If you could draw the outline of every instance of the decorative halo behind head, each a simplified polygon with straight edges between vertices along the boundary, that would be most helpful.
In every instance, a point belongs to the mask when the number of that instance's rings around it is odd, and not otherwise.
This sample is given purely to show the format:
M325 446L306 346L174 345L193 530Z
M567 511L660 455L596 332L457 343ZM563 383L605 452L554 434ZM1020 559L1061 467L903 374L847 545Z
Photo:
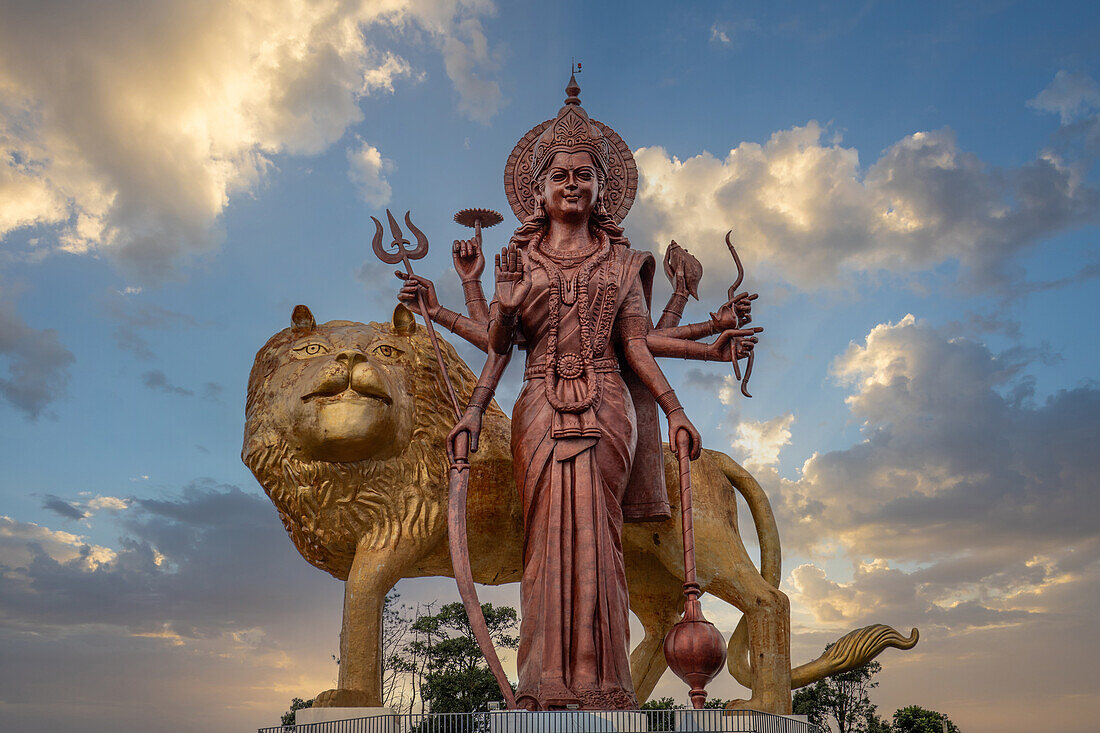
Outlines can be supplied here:
M504 176L505 192L512 210L522 223L536 210L535 189L545 168L557 152L587 152L591 154L604 179L603 203L613 220L618 223L624 219L634 200L638 179L636 164L629 148L612 128L588 117L580 104L579 91L575 76L571 76L566 92L567 98L556 118L547 120L528 131L515 146L507 161Z

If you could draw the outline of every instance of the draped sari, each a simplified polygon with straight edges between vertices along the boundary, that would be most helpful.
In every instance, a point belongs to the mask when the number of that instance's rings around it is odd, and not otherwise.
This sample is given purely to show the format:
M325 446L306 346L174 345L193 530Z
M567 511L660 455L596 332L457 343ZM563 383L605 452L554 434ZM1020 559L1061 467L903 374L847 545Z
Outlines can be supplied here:
M610 256L591 273L587 300L578 296L579 282L563 291L557 319L550 318L552 273L532 263L532 289L520 312L519 326L528 348L524 385L513 411L512 438L515 477L523 509L525 535L521 603L518 700L521 706L541 710L577 705L586 709L628 709L637 707L629 670L629 600L621 541L624 503L639 442L638 415L616 351L619 330L631 319L644 319L645 329L651 324L641 267L650 256L613 244ZM547 394L546 364L551 322L557 320L556 353L559 364L581 352L581 321L588 318L597 351L593 354L599 398L589 408L571 412L556 409ZM557 405L582 402L592 385L566 368L551 374ZM567 283L581 274L583 262L570 267L560 267ZM663 475L657 496L664 501Z

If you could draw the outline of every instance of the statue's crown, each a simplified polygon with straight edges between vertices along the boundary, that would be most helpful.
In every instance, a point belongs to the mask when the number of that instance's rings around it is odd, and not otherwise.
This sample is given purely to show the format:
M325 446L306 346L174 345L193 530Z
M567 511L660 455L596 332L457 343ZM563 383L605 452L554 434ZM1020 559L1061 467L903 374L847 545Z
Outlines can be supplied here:
M557 152L589 152L605 177L609 167L610 148L609 144L601 129L590 120L587 114L581 106L579 96L580 88L573 73L566 88L567 97L552 124L541 134L532 152L531 167L537 180Z

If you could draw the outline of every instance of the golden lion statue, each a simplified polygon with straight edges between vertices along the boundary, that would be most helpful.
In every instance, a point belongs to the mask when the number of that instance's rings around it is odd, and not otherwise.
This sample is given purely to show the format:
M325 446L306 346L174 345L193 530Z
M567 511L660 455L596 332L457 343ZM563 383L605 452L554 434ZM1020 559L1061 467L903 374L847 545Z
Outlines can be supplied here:
M275 334L257 354L248 383L243 458L276 507L293 543L307 561L346 582L338 688L319 694L316 706L381 706L381 615L385 595L402 578L453 575L447 540L447 461L443 444L453 422L430 342L406 307L399 304L390 324L331 321L318 327L306 306L295 307L291 326ZM698 580L703 590L747 612L729 641L729 670L741 685L753 690L753 664L762 665L789 641L788 598L779 589L781 559L778 533L771 507L759 484L743 468L721 452L706 450L692 466ZM639 703L647 699L666 667L661 644L682 610L683 561L676 459L665 445L666 478L674 518L658 523L624 525L623 542L631 606L646 634L631 654L632 678ZM475 580L486 585L518 582L521 576L523 525L512 469L509 420L494 402L485 414L479 450L472 458L468 513L470 552ZM848 633L818 659L790 670L790 688L780 692L789 702L790 690L868 662L887 647L911 648L919 638L915 628L907 639L889 626L874 625ZM738 534L735 490L746 499L761 542L761 569L755 568ZM440 340L451 379L462 403L468 400L477 378L449 344ZM787 638L753 638L753 620L764 613L780 618Z

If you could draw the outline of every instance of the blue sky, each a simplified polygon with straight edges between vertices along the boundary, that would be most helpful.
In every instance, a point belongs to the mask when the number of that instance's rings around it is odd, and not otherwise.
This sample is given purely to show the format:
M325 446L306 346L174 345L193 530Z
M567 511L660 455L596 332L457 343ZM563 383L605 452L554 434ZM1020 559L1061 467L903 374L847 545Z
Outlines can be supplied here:
M487 248L502 245L514 223L500 182L505 159L523 132L557 112L574 57L586 111L617 130L638 158L642 186L625 227L635 246L659 252L673 237L704 262L702 302L689 304L688 317L706 317L733 278L721 235L734 229L765 330L750 400L730 397L721 365L669 364L667 370L708 447L725 450L759 476L779 514L798 663L847 630L871 621L922 627L922 645L906 654L887 652L877 700L883 713L913 702L945 711L967 731L1026 730L1054 715L1066 730L1088 730L1097 693L1083 682L1100 648L1088 622L1100 585L1094 445L1100 434L1097 333L1100 112L1100 12L1093 3L668 3L317 2L5 3L0 8L0 464L0 711L26 730L97 730L157 718L149 730L225 729L270 724L292 696L310 696L332 684L341 587L298 557L240 456L245 381L255 352L305 302L319 319L384 320L392 308L397 283L370 252L371 215L409 209L433 245L417 270L434 278L452 308L462 301L448 258L455 210L476 205L505 212L505 225L485 232ZM406 600L455 597L450 580L402 583ZM680 696L680 684L668 675L658 692ZM519 384L513 372L500 392L507 403ZM487 596L516 603L514 587ZM715 694L740 694L727 676ZM715 611L728 632L737 612Z

